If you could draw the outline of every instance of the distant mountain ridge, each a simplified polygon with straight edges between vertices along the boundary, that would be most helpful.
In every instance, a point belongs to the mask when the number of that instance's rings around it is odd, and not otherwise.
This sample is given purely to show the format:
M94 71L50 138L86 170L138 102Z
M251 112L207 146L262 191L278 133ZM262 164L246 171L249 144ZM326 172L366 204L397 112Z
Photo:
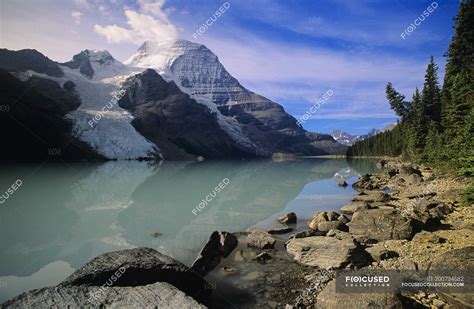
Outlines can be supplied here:
M345 132L341 130L336 130L331 133L331 135L338 143L349 146L353 145L355 142L366 139L379 133L392 130L395 127L396 123L392 123L394 124L390 124L379 130L375 129L375 128L371 130L366 134L362 135L353 135L349 133Z

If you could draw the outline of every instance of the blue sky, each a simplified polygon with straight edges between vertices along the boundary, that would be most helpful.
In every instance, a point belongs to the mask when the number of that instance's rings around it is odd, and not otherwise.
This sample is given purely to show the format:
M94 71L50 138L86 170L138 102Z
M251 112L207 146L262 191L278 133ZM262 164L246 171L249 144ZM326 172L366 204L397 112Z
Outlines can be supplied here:
M453 20L458 8L458 1L439 1L431 14L409 35L402 39L401 34L434 1L332 0L287 0L227 1L229 8L200 36L193 38L193 34L226 1L192 0L151 1L147 0L76 0L67 2L58 0L37 0L25 1L3 0L0 4L1 22L0 46L12 49L35 48L54 60L65 61L81 50L87 48L109 50L114 57L122 61L128 58L145 39L160 40L169 37L187 39L204 44L214 51L225 66L244 86L283 105L288 112L299 119L329 89L335 93L304 125L308 130L324 132L340 129L356 134L364 134L372 128L380 128L397 120L385 101L384 87L390 80L398 90L410 97L416 86L422 87L424 71L430 55L434 56L440 67L440 79L444 72L444 55L452 35Z

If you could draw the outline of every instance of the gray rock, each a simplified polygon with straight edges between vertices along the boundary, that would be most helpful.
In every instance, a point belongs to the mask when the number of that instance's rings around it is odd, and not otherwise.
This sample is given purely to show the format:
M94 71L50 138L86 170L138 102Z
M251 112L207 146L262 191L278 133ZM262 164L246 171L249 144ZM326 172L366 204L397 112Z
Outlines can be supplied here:
M261 249L273 249L275 245L276 241L276 239L266 232L258 230L252 230L247 237L247 245L254 248Z
M343 223L340 221L324 221L326 222L322 222L318 223L318 225L317 230L323 232L327 232L330 230L347 230L347 226Z
M341 213L343 214L347 214L351 215L355 212L361 210L365 210L369 209L369 205L367 202L363 202L361 201L359 202L352 202L343 206L340 210Z
M348 224L350 233L356 235L364 236L368 239L380 240L399 239L408 239L412 237L413 233L413 224L411 220L401 216L396 210L382 209L369 209L355 212L351 220Z
M386 202L390 200L391 199L390 195L385 193L381 191L368 191L360 194L356 196L352 199L352 201L357 202L366 202L370 203L377 202Z
M409 184L420 184L422 180L422 178L417 174L413 173L405 177L406 182Z
M416 174L421 177L422 175L421 171L418 169L412 166L408 166L404 165L399 168L399 172L401 176L408 176L414 174Z
M269 230L267 231L268 233L273 235L274 234L286 234L291 232L292 230L293 232L293 228L289 227L281 227L283 228L278 228Z
M456 249L448 251L437 258L432 264L431 269L436 270L444 269L469 272L474 273L474 246L469 246L460 249Z
M297 238L301 238L313 236L324 236L325 233L323 232L318 231L314 229L309 229L298 232L289 236L289 239Z
M162 307L205 308L194 300L207 304L211 292L206 281L187 267L179 262L150 248L137 248L103 254L95 258L76 271L57 286L39 289L23 293L17 297L3 304L1 308L51 308L104 307L116 308L135 307Z
M365 249L371 256L374 261L379 262L382 260L393 258L399 256L397 252L389 250L385 248L380 244L377 244L373 246Z
M321 212L318 212L313 216L308 225L309 228L312 229L317 229L318 224L321 222L323 222L328 221L327 212L323 212L325 211Z
M452 212L453 210L452 206L444 203L440 203L432 201L426 199L422 199L417 203L413 203L409 206L409 210L406 215L416 221L418 230L422 228L436 226L440 224L440 220L444 219L446 215Z
M398 171L395 169L388 169L387 172L388 176L391 178L398 174Z
M337 220L337 219L339 216L339 214L333 211L329 211L325 214L327 214L328 221L333 221Z
M345 188L349 185L347 183L344 179L340 179L338 183L338 186L341 187Z
M216 231L211 234L209 239L205 245L200 252L197 258L194 262L191 267L192 270L196 271L199 275L204 276L206 275L219 264L222 258L226 258L237 246L238 242L237 237L230 233L226 232L220 232Z
M338 219L337 220L344 224L346 224L351 220L348 217L342 214L338 217Z
M272 258L270 254L266 252L261 252L263 253L258 254L254 259L258 261L260 263L266 263L266 261L271 260L269 259L273 259Z
M318 229L318 225L320 222L333 221L337 221L339 216L341 216L339 214L333 211L327 211L329 212L321 211L323 212L318 212L313 216L308 225L310 229Z
M421 231L414 236L412 241L414 241L422 243L433 243L431 244L441 243L445 241L446 240L442 238L433 233L425 231Z
M81 307L92 308L184 308L207 308L192 298L168 283L162 282L157 282L149 285L130 287L120 287L114 286L110 287L92 286L69 286L49 287L26 292L1 305L2 308L77 308Z
M314 236L310 237L293 239L287 242L287 250L289 254L293 255L295 260L302 264L325 269L336 269L344 267L350 264L361 266L370 262L370 256L350 238L338 239L333 237Z
M191 295L202 302L207 298L210 292L206 287L207 282L198 275L183 264L151 248L138 248L106 253L95 258L76 271L62 282L61 281L60 286L101 286L105 284L110 280L112 276L118 272L123 272L112 285L114 286L142 286L158 282L166 282L171 284L187 294Z
M285 224L293 224L297 223L297 217L295 213L293 212L286 214L278 218L278 221Z
M318 296L317 301L316 308L327 309L354 308L403 308L399 295L386 293L336 293L336 283L335 279L330 282Z

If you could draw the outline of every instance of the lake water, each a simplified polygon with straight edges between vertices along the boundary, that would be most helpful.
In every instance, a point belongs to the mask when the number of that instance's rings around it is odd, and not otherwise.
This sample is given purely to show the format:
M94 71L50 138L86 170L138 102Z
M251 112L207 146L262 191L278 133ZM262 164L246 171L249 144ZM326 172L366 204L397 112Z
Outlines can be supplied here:
M0 166L0 215L0 303L26 290L57 284L77 269L96 256L106 252L140 246L152 247L185 263L190 265L211 233L216 230L233 232L244 231L252 227L271 228L280 226L276 219L279 215L292 211L298 215L298 229L304 229L309 219L318 210L337 210L351 199L355 192L351 187L343 188L338 187L338 177L344 176L350 185L361 174L376 171L374 160L306 159L293 161L275 162L263 160L242 161L168 162L153 165L148 162L126 161L117 161L98 164L70 164L4 165ZM22 185L5 200L5 193L20 178ZM220 191L215 189L221 183Z

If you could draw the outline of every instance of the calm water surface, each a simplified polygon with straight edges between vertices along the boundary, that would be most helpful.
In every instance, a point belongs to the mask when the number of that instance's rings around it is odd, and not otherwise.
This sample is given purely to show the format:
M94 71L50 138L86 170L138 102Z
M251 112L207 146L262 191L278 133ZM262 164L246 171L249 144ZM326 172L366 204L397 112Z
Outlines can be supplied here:
M284 162L257 161L167 162L155 166L147 162L119 161L97 164L0 165L0 196L19 178L24 184L0 206L0 303L27 290L57 284L77 269L96 256L105 252L140 246L152 247L185 263L190 265L212 231L219 230L233 232L246 230L252 227L267 228L278 227L277 216L292 211L298 215L298 229L305 229L308 219L318 210L337 210L351 199L355 192L350 186L345 189L337 187L338 177L344 176L350 185L355 180L357 175L375 171L375 161L366 160L348 161L341 159L310 159ZM206 207L195 215L192 211L225 177L229 180L227 185L208 202Z

